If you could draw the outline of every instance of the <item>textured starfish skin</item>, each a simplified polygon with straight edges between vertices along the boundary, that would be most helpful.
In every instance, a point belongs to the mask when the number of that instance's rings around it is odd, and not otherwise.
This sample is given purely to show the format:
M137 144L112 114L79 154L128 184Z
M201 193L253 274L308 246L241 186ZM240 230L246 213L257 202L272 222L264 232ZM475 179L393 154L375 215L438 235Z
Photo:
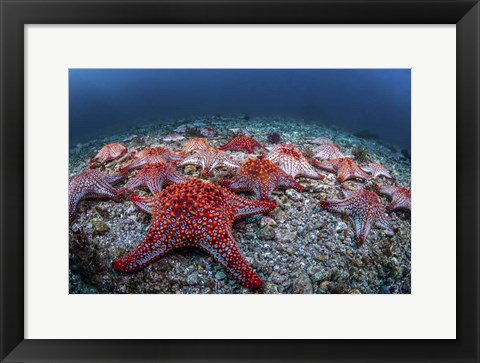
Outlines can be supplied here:
M186 158L177 165L179 167L187 165L196 165L201 167L202 171L202 176L207 177L211 173L213 169L220 167L240 168L240 165L233 160L225 153L216 149L212 148L200 150L194 154Z
M218 149L224 151L230 150L231 151L245 151L250 154L254 152L255 148L263 148L263 146L251 137L245 136L237 136L232 139L226 144L219 147Z
M314 150L315 155L314 153L313 157L314 157L326 160L334 159L339 158L343 158L344 156L338 147L332 144L322 144Z
M132 272L143 268L169 252L182 247L193 247L202 249L208 253L234 278L241 284L252 289L258 289L262 287L262 282L245 260L232 236L232 227L234 220L255 214L269 212L277 206L274 202L249 200L238 196L224 188L196 179L190 179L186 182L172 185L145 201L152 216L152 222L148 233L145 239L136 249L117 260L112 265L115 270L123 272ZM132 199L136 205L143 203L141 199L133 194Z
M112 143L106 145L100 149L100 150L95 157L91 159L91 163L97 162L102 163L116 159L122 156L127 152L127 148L122 145L119 143Z
M153 164L149 164L138 172L125 186L125 191L130 192L141 186L146 186L152 194L160 192L165 182L176 183L186 182L187 178L177 173L172 165L160 162Z
M391 203L387 206L387 210L390 211L401 209L411 211L411 191L403 187L387 186L383 186L375 185L375 191L380 194L386 195L392 198Z
M278 187L289 188L293 188L301 192L305 189L303 186L296 182L294 178L287 174L275 164L262 156L255 159L249 159L242 167L235 177L229 180L222 181L218 184L234 191L242 191L247 190L253 192L258 200L270 200L272 191Z
M89 169L73 177L69 184L69 219L71 222L74 218L77 207L81 200L85 199L106 197L119 202L122 198L123 194L111 186L126 178L126 174L121 174L111 175L103 173L95 169Z
M207 149L212 147L205 138L192 138L192 139L186 142L180 153L180 154L184 155L194 151L200 150Z
M324 170L336 173L337 174L337 178L342 184L345 180L354 179L359 179L366 180L370 179L370 175L365 172L354 162L350 159L346 158L339 158L317 163L319 162L315 163L316 166Z
M372 178L376 178L380 176L383 176L389 179L393 179L392 175L391 175L389 170L379 163L372 163L367 166L362 168L365 172L372 174Z
M183 158L167 149L162 147L157 147L153 148L149 148L141 151L134 155L133 156L137 159L128 165L119 169L121 173L128 172L135 169L140 168L148 164L151 164L161 162L167 163L168 162L182 160Z
M315 171L308 161L294 145L288 144L279 144L272 149L265 157L276 164L289 175L294 178L303 177L314 179L324 179L325 176Z
M364 244L372 227L377 227L385 229L392 233L396 233L396 229L392 227L384 213L384 209L378 197L375 193L362 189L351 191L343 189L346 198L342 200L332 200L320 202L320 206L324 209L333 212L341 213L349 217L353 225L357 244L361 246Z

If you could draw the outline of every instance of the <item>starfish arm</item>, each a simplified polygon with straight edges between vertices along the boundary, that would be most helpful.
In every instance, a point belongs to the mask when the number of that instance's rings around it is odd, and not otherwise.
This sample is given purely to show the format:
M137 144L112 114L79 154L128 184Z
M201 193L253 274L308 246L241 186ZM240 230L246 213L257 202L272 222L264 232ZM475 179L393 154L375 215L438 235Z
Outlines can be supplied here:
M391 211L397 209L411 210L411 200L402 195L394 195L394 197L391 203L387 206L387 210Z
M331 212L335 212L344 214L349 215L351 214L351 204L349 200L348 199L345 199L341 200L335 200L321 201L320 204L321 208L327 210Z
M335 173L337 171L337 167L336 164L331 161L324 161L320 163L315 163L317 167L324 170Z
M145 158L138 158L131 163L119 169L120 172L122 173L126 173L130 171L141 167L147 164Z
M375 191L380 194L387 195L385 196L393 197L393 195L396 189L396 187L385 186L381 186L377 184L375 184L374 187Z
M373 169L369 164L368 166L364 166L360 167L362 170L368 173L373 174L373 170L371 169Z
M199 165L201 164L198 156L197 155L193 155L191 156L186 158L177 164L178 167L189 165Z
M292 188L300 192L302 192L304 191L304 187L293 178L291 176L287 175L284 176L286 177L279 178L278 184L278 187L288 188Z
M234 219L245 218L252 215L256 214L267 213L274 209L276 206L276 202L266 201L251 200L235 196L232 202L235 206L236 210L234 215Z
M366 218L360 218L356 217L358 218L352 218L352 222L354 227L355 235L358 245L363 245L373 225L373 223L370 219Z
M337 174L337 178L340 183L342 183L346 180L347 180L352 177L351 176L349 167L346 165L341 165L338 169Z
M153 207L155 198L154 196L143 198L142 198L135 194L131 194L131 200L135 207L148 214L152 214Z
M75 213L79 203L84 197L86 193L80 188L75 187L71 187L70 189L69 187L69 220L72 221L75 215Z
M145 185L143 176L145 175L140 171L140 172L135 175L136 176L127 182L129 183L126 184L124 189L130 192L140 187Z
M371 178L370 175L363 171L360 167L356 167L353 172L353 177L357 178L358 179L363 179L367 180Z
M386 217L385 216L381 216L377 221L376 223L376 227L386 230L392 234L394 234L398 232L398 229L393 227Z
M224 158L221 162L221 164L227 167L234 168L234 169L239 168L240 168L240 165L231 159L229 158Z
M305 164L307 165L302 166L302 168L299 172L298 171L294 177L303 177L310 178L316 180L322 180L326 177L325 176L316 172L310 164L306 163Z
M118 174L111 174L113 175L108 174L104 174L104 175L106 182L112 185L114 185L127 178L127 174L125 173L122 173Z
M160 229L152 226L149 231L145 240L132 251L123 256L112 263L113 270L126 273L136 271L142 269L178 246L173 243L174 239L173 232L174 224L167 224L166 228Z
M196 245L203 249L211 255L226 271L230 275L238 282L245 287L252 289L258 289L262 288L263 284L252 268L248 264L244 257L236 246L236 242L230 232L214 236L209 240L202 238L198 238Z

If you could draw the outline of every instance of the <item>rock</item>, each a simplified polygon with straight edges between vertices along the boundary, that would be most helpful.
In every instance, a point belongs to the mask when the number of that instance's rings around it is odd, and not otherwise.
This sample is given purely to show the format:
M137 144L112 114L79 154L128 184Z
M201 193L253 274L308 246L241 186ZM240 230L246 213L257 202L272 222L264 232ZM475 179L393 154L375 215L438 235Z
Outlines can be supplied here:
M93 227L96 233L100 234L104 234L108 232L109 230L109 228L107 224L102 220L97 218L98 219L93 219L92 222Z
M302 199L302 197L300 193L293 189L289 189L285 191L286 195L294 201L298 201Z
M186 282L190 285L197 285L199 281L199 275L196 271L191 274L187 276Z
M265 226L265 227L260 229L257 234L260 239L265 240L273 240L275 237L275 229L270 226Z
M199 132L201 136L206 137L215 137L219 134L216 131L211 128L207 127L202 127Z
M336 223L335 228L336 232L339 233L343 232L343 231L347 230L348 227L346 223L342 221L343 222L340 222Z
M170 133L170 134L163 138L163 141L168 142L173 142L180 141L185 139L185 137L180 134L181 133L175 132Z
M293 280L293 293L298 294L311 294L313 293L313 289L311 281L307 274L302 273L298 275L298 277Z
M263 216L261 219L260 223L260 227L263 228L267 226L274 227L275 227L278 225L275 220L267 216Z
M326 281L322 281L319 288L321 293L324 293L328 291L328 286L330 285L330 281L324 280Z
M226 278L226 274L224 272L220 271L218 271L215 275L215 279L218 280L224 280Z

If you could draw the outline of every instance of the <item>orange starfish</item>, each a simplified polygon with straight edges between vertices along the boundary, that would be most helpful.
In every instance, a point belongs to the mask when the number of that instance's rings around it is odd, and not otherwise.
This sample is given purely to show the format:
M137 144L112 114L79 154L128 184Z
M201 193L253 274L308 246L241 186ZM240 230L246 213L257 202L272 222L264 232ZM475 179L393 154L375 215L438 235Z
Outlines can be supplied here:
M338 158L322 162L316 162L315 165L320 168L327 171L334 172L337 174L337 178L342 184L345 180L352 179L358 179L367 180L371 177L365 172L354 162L350 159L346 158Z
M350 218L354 228L355 235L358 245L363 245L372 227L376 226L387 230L393 234L398 230L391 226L384 213L384 209L378 197L375 193L362 189L350 191L351 190L342 189L346 197L344 200L332 200L320 202L320 206L328 211L341 213L346 215Z
M263 148L263 146L251 137L245 136L237 136L232 139L226 144L219 147L218 149L224 151L230 150L235 151L245 151L250 154L254 152L255 148Z
M303 191L304 187L294 180L295 179L286 173L274 163L262 156L257 158L248 160L242 167L235 177L229 180L221 181L220 185L228 188L234 191L248 190L256 194L257 199L264 200L269 200L274 189L278 187L293 188L299 191Z
M184 155L194 151L210 148L212 147L205 138L192 138L192 139L186 142L180 153L180 154Z
M183 159L182 157L165 148L158 146L160 147L149 148L141 151L136 154L131 154L136 158L133 162L126 166L119 169L120 172L128 172L135 169L142 167L148 164L163 162L177 161Z
M224 188L196 179L190 179L186 182L172 185L152 197L143 199L132 194L132 201L143 210L152 214L151 226L145 240L133 251L113 262L113 268L118 271L125 272L130 272L142 269L164 255L178 248L187 247L193 247L201 249L208 253L234 278L241 284L252 289L258 289L262 287L262 282L245 260L232 235L232 227L234 220L256 214L269 212L277 206L274 202L249 200L238 196Z

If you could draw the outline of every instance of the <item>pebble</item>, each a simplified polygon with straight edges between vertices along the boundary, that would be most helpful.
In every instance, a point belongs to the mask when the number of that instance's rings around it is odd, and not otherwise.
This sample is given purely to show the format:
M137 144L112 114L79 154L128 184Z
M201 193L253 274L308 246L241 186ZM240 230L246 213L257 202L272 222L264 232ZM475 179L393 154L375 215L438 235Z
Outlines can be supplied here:
M226 278L226 274L224 272L220 271L218 271L215 275L215 279L218 280L224 280Z

